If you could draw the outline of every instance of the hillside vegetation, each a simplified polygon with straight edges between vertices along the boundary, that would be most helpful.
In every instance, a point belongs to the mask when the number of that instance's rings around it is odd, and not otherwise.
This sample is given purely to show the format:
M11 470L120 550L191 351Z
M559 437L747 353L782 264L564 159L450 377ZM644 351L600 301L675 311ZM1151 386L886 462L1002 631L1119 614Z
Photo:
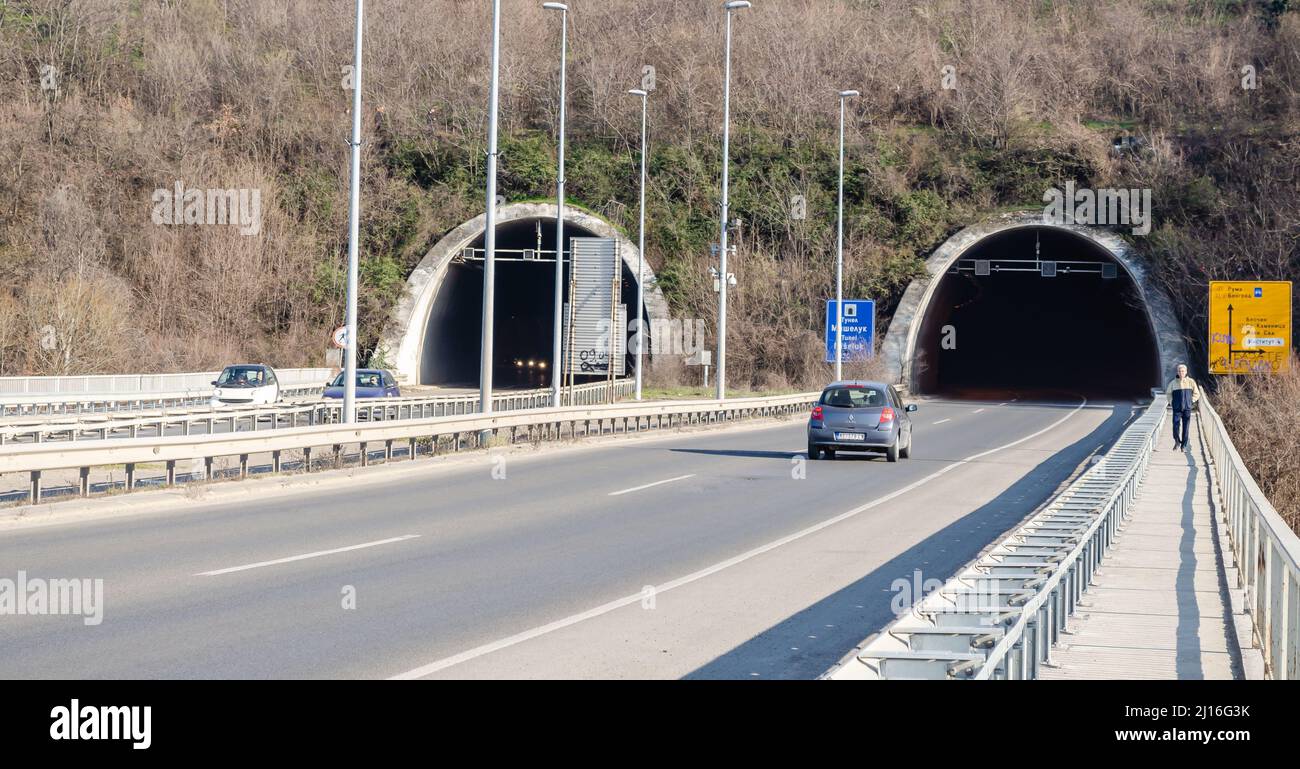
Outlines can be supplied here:
M737 386L787 387L821 375L819 306L832 281L837 89L856 87L864 96L851 104L847 190L847 293L879 297L887 314L928 253L954 230L992 211L1040 205L1045 187L1074 179L1079 185L1154 188L1156 230L1135 242L1171 293L1195 345L1203 338L1205 280L1240 275L1287 278L1300 273L1300 13L1284 0L763 0L736 20L732 199L741 224L729 367ZM342 319L346 221L351 0L0 0L0 374L211 368L236 358L286 365L320 364L330 329ZM655 67L648 253L676 315L714 320L708 245L716 239L723 15L716 0L573 1L569 189L574 202L634 228L639 103L624 92L641 84L643 65ZM369 3L363 93L366 125L361 314L364 346L372 347L410 269L439 235L482 210L490 2L384 0ZM501 193L513 200L553 195L558 22L535 2L504 1ZM252 237L234 227L155 224L155 190L258 189L261 229ZM1150 151L1123 160L1108 152L1113 136L1142 135ZM789 216L793 195L807 198L807 219ZM1245 64L1257 71L1258 88L1241 87ZM942 88L943 67L955 67L957 89Z

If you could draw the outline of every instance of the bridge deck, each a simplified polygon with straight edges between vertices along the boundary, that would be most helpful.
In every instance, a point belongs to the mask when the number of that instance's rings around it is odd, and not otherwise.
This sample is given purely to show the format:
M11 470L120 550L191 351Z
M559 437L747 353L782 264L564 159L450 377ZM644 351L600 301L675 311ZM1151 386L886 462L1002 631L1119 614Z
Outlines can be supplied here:
M1053 653L1052 665L1042 668L1042 679L1240 679L1242 667L1233 636L1223 560L1216 539L1206 462L1197 421L1192 421L1192 453L1171 452L1171 437L1162 430L1135 508L1120 531L1118 543L1102 564L1098 577Z

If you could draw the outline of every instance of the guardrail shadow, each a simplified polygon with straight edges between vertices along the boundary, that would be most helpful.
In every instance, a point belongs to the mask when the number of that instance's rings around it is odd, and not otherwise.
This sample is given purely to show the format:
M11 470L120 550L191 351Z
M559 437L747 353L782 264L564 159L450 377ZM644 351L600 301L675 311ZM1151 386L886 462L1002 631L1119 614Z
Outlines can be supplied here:
M897 555L852 584L802 610L686 675L686 679L812 679L827 671L868 636L895 619L891 607L896 579L912 583L915 570L921 570L923 580L946 580L958 572L998 538L1038 509L1092 452L1108 450L1127 425L1140 414L1140 408L1130 404L1111 404L1111 414L1095 430L1043 461L993 499ZM913 604L923 597L916 595Z

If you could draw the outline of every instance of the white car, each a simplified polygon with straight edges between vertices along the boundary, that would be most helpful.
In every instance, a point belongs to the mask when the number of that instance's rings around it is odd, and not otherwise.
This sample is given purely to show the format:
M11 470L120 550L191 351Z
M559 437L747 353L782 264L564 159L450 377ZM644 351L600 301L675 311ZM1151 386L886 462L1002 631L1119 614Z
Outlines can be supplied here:
M280 398L280 387L274 371L270 366L259 364L238 364L225 367L218 379L212 382L215 389L211 399L211 406L234 405L264 405L276 403Z

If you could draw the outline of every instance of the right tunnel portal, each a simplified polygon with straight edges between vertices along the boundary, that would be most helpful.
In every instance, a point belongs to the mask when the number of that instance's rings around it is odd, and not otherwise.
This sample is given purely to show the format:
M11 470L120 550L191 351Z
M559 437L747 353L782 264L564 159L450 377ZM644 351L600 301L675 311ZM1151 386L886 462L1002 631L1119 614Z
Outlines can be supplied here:
M1106 247L1066 229L1028 226L996 232L971 245L939 275L917 333L911 367L913 388L920 393L976 397L1009 393L1069 392L1084 396L1125 398L1146 395L1160 380L1160 354L1149 314L1134 278Z

